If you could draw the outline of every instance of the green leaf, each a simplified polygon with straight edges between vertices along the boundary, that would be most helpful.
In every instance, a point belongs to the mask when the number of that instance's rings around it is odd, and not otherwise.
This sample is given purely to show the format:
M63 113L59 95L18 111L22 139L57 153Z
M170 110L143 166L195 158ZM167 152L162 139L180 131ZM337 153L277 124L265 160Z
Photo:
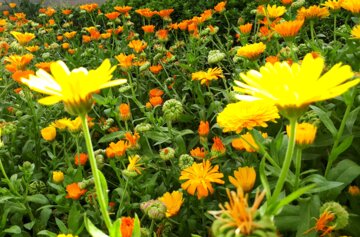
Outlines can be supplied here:
M317 193L325 191L341 186L342 184L341 182L329 181L324 177L320 175L316 174L312 174L302 180L302 182L301 182L304 186L308 184L316 184L316 187L314 188L309 192L307 193Z
M186 153L186 145L184 140L182 136L176 136L174 139L178 150L177 151L178 154L182 154Z
M335 137L337 133L337 130L332 121L330 118L330 112L328 112L328 113L313 105L309 107L314 110L319 117L322 122L328 130L329 130L333 137Z
M132 237L141 237L140 224L140 222L138 218L137 214L135 214L134 229L133 227Z
M3 233L19 234L21 233L21 228L19 226L15 225L11 226L11 227L4 230L3 229Z
M92 96L96 103L100 105L106 105L107 103L104 97L98 94L93 94Z
M353 126L358 117L358 114L360 110L360 107L357 107L357 108L350 112L350 113L346 121L346 126L350 133L352 132Z
M31 230L36 222L34 221L27 223L23 225L24 227L25 228L29 230Z
M163 143L171 140L171 138L165 133L157 131L150 131L146 132L145 136L152 140L157 141L157 144L161 144Z
M47 230L43 230L39 232L38 231L37 235L45 235L49 237L55 237L58 235L54 233Z
M106 143L116 140L114 139L119 139L123 137L125 133L124 131L116 131L118 132L114 132L110 134L108 134L99 139L98 143Z
M68 230L65 224L59 219L55 217L55 221L58 227L62 233L67 233L68 231Z
M315 218L319 217L320 201L319 196L315 195L314 195L309 199L303 199L299 200L300 206L299 214L300 220L298 223L296 237L314 237L318 236L316 232L317 231L306 232L314 226L316 221ZM307 232L307 234L306 235L303 233Z
M270 186L268 180L266 176L265 169L265 157L263 157L260 163L259 171L260 179L266 193L266 196L268 200L271 198L271 191Z
M70 210L67 222L68 227L71 233L75 233L79 228L79 225L82 223L78 220L80 220L82 216L80 211L77 207L77 203L74 202Z
M26 199L28 202L31 202L46 205L44 204L48 204L48 199L42 194L34 194L36 195L27 196Z
M85 214L84 219L85 226L89 234L93 237L108 237L108 235L107 235L97 228L90 220L90 219L87 218Z
M103 195L105 199L105 204L107 208L108 206L108 188L106 179L103 174L100 170L97 170L98 173L100 177L101 189L103 191Z
M353 135L350 135L343 140L340 145L336 147L332 153L331 152L330 157L332 160L333 161L342 153L348 149L351 145L353 140Z
M119 232L121 225L121 218L118 218L113 224L111 229L110 232L110 237L122 237L122 234L120 230Z
M300 211L301 210L299 206L289 205L283 207L283 209L279 215L275 216L275 222L276 226L281 232L284 231L295 231L297 228L301 219L299 215Z

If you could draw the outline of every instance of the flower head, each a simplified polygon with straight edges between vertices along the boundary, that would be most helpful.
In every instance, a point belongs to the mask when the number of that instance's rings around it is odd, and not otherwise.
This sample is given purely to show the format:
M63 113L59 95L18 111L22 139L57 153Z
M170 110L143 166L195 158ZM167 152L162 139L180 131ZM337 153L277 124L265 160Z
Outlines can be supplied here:
M232 142L232 146L237 150L244 150L248 152L254 152L258 151L259 147L252 135L252 134L248 132L240 136L240 138L233 139ZM262 137L265 138L267 138L267 133L262 133Z
M255 127L259 126L263 127L267 127L267 122L272 121L280 117L277 108L271 103L262 99L257 101L243 101L235 103L228 104L222 112L218 114L217 118L217 122L219 126L223 129L223 132L229 132L233 131L239 133L245 128L249 130L253 129Z
M139 40L133 40L127 45L131 48L137 53L139 53L143 51L147 46L147 43L145 41Z
M251 60L255 59L266 50L266 46L264 43L260 42L261 43L247 44L245 46L241 47L237 50L237 56L244 57Z
M208 136L210 130L209 126L209 122L207 121L200 121L199 127L198 130L199 136L205 137Z
M129 69L133 64L133 60L135 57L135 55L134 54L126 55L123 53L120 54L114 57L118 60L119 64L120 67L125 70Z
M198 199L209 196L209 192L211 193L215 192L212 186L212 183L224 184L224 181L220 178L223 178L223 174L219 172L219 165L215 165L213 168L208 160L201 163L194 163L189 167L181 171L181 175L179 179L182 180L187 180L181 185L182 189L186 190L191 195L195 195L195 191L197 191L197 195Z
M145 34L146 33L154 33L155 29L155 26L153 25L145 25L141 27Z
M132 235L133 230L134 226L134 218L128 217L121 217L121 224L120 228L121 234L122 237L131 237Z
M224 78L223 72L221 68L216 67L214 68L209 68L207 72L203 71L199 71L194 73L192 73L192 80L200 80L202 85L203 84L209 85L210 81L214 80L218 80L220 78Z
M66 190L68 194L67 193L66 198L68 198L72 199L77 200L88 191L85 189L80 189L78 183L73 183L66 186Z
M311 145L314 141L316 136L317 128L317 127L310 123L298 123L300 124L296 124L296 128L295 137L296 144L302 147L307 145ZM290 126L286 126L286 130L289 137L290 137Z
M221 13L222 12L225 10L226 2L227 1L221 1L223 2L219 2L214 8L215 12Z
M307 8L303 7L297 11L297 19L302 20L308 20L320 18L325 18L329 16L330 14L327 8L323 7L323 8L316 5L314 5Z
M130 171L136 172L137 174L141 174L141 170L144 168L141 167L142 165L143 164L138 162L141 160L141 159L139 155L128 156L129 163L127 167L127 170Z
M355 14L359 14L360 12L360 2L357 0L345 0L341 3L341 7Z
M240 24L239 29L242 34L249 34L251 32L252 28L252 23L246 23L248 24L241 25Z
M340 95L352 87L359 83L360 79L349 80L354 75L350 67L346 65L342 66L340 62L334 66L328 71L325 74L321 75L324 68L324 60L322 57L314 58L311 54L307 54L301 64L294 63L290 66L287 62L276 62L275 64L267 63L258 71L252 70L246 73L241 73L240 75L244 82L236 81L235 84L239 87L235 87L236 90L249 95L239 95L238 98L242 100L256 100L263 99L273 103L279 108L280 112L287 112L291 110L295 110L302 109L310 104L314 102L326 100ZM309 90L309 87L317 89L315 90Z
M108 148L106 148L106 152L105 152L107 157L110 158L119 157L124 155L128 147L128 143L123 140L121 140L116 143L112 142L110 143Z
M163 196L158 199L165 204L166 208L166 217L170 217L174 216L179 212L180 208L183 203L183 195L181 192L177 191L173 191L172 193L166 192Z
M229 180L231 184L233 184L236 188L241 187L244 192L248 192L252 190L254 186L256 179L256 173L254 168L246 166L247 167L239 167L239 169L234 171L234 178L233 176L229 176Z
M22 82L30 87L32 90L49 95L46 97L39 100L39 103L46 105L51 105L63 101L66 109L70 114L79 115L87 113L93 106L92 93L104 88L120 85L125 83L126 79L121 79L110 81L112 77L112 73L115 69L115 66L111 67L110 61L107 59L103 61L100 67L95 70L88 71L87 69L81 67L70 71L63 61L58 61L50 65L52 75L41 69L37 71L35 76L30 75L29 79L22 78Z
M164 9L157 12L157 13L162 19L167 21L171 21L170 14L175 10L173 9Z
M332 10L339 10L341 7L344 1L345 0L327 0L326 2L322 4L324 6Z
M193 149L190 152L191 156L192 156L197 159L201 160L204 159L207 153L204 149L204 148L197 147Z
M295 20L293 21L287 21L276 24L273 28L281 37L285 38L292 37L296 36L303 25L304 21L302 20Z
M49 127L44 128L41 130L41 134L44 140L45 139L47 141L53 141L55 139L56 135L56 128L52 126L47 126Z
M360 25L356 25L351 31L351 34L354 39L360 39Z
M61 183L64 179L64 173L61 171L53 171L52 174L52 179L54 183Z
M19 43L19 44L24 45L28 44L31 40L35 38L35 35L32 33L24 33L13 31L9 32L12 34Z
M74 157L74 161L75 165L79 166L79 165L83 166L87 163L88 157L89 156L85 153L79 153L81 154L76 154Z
M131 115L131 112L129 104L123 103L119 105L119 110L120 118L122 121L126 121L130 119Z
M270 19L275 19L281 17L286 12L286 8L284 6L280 6L272 5L274 6L268 5L267 4L266 11L264 7L264 11L262 13L263 15L267 15Z

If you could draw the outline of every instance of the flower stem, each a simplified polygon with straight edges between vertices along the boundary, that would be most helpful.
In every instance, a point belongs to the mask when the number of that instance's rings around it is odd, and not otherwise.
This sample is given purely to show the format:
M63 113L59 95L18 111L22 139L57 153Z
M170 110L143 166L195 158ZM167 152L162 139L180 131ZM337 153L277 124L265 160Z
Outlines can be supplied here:
M335 12L334 17L334 25L333 32L334 38L334 42L336 42L336 29L337 19L337 15Z
M295 178L294 191L296 191L299 185L300 181L301 162L302 160L302 150L301 148L297 148L296 150L295 163Z
M100 206L100 210L108 230L110 231L112 224L107 208L107 207L104 194L105 193L101 184L100 175L97 166L90 135L89 129L87 124L86 115L80 115L82 123L82 126L88 152L88 155L94 179L96 191L97 198Z
M277 200L279 195L283 188L286 178L287 174L289 170L294 150L295 146L296 128L297 118L289 118L290 122L290 135L287 147L287 149L283 165L280 174L279 178L272 196L272 201L276 201Z

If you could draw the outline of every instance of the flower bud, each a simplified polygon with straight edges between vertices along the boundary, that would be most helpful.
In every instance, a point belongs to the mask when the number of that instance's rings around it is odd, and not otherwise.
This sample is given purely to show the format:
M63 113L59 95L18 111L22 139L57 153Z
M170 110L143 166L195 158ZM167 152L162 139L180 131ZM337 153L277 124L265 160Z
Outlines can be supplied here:
M339 203L335 202L327 202L323 204L320 209L320 213L329 212L334 214L335 216L334 220L330 221L328 224L328 226L333 226L335 230L337 230L342 229L348 225L349 219L349 215L345 208L340 205Z
M137 125L136 125L134 130L137 132L142 133L143 133L152 129L152 125L148 123L141 123Z
M211 64L217 63L221 61L225 58L225 53L223 53L218 50L212 50L209 52L208 59L208 63Z
M175 121L180 117L183 112L183 107L181 103L175 99L169 99L171 100L167 100L163 105L162 112L163 110L164 116L164 117L166 120Z
M64 173L61 171L53 171L52 174L52 181L55 183L61 183L64 179Z
M150 200L140 205L140 209L143 210L146 215L148 215L149 218L156 220L160 220L164 218L166 213L166 207L163 202L162 202L158 200Z
M41 130L41 134L44 140L49 141L49 142L54 140L56 136L56 128L52 126L47 126L49 127L44 128Z
M29 194L34 195L34 194L45 193L47 191L47 187L45 183L42 181L36 180L38 181L32 181L34 182L30 183L29 188Z
M178 164L181 170L185 169L191 166L194 162L194 158L191 156L187 154L182 154L179 158L179 164Z
M174 149L170 147L166 147L166 148L160 150L160 158L164 160L169 160L175 157L175 151Z

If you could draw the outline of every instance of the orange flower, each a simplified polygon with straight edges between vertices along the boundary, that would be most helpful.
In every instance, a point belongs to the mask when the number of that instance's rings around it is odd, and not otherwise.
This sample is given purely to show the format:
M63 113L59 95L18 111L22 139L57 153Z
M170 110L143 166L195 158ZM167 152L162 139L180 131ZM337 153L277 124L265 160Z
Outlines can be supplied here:
M341 7L353 13L354 14L359 14L360 12L360 2L357 0L344 0L341 5Z
M292 4L293 0L281 0L281 2L282 4L287 6L288 5Z
M168 30L164 29L161 29L156 32L156 37L161 41L167 41L168 39Z
M125 141L121 140L116 143L112 142L110 143L108 148L106 148L106 152L105 152L107 157L109 158L120 157L124 155L128 147L128 143L125 143Z
M238 49L237 54L239 56L247 58L251 60L253 60L255 59L266 50L266 45L261 42L260 43L248 44Z
M212 80L217 80L220 78L224 78L223 72L221 68L216 67L214 68L209 68L206 72L204 71L200 71L193 73L192 74L192 80L202 81L200 83L208 86Z
M15 3L9 3L9 7L12 8L14 8L18 5Z
M100 33L97 29L96 27L89 27L85 29L90 33L91 40L99 40L101 38L101 34Z
M325 18L329 16L330 14L327 8L324 7L322 8L316 5L314 5L307 8L303 7L297 11L297 19L302 20L321 18Z
M20 45L24 45L28 44L31 40L35 38L35 35L32 33L24 33L13 31L11 31L10 34L14 36L14 38L18 41Z
M202 23L212 18L213 11L209 9L210 10L205 10L204 12L200 14L200 18L197 18L197 22L200 23Z
M41 129L41 132L40 130L43 139L47 141L53 141L55 139L56 135L56 128L52 126L48 126L48 127Z
M47 7L46 11L44 12L47 16L51 17L55 12L56 14L56 10L55 9L51 7Z
M49 22L48 20L49 25L55 25L55 20L53 19L49 19Z
M247 132L246 134L240 136L240 138L233 139L232 142L232 146L237 150L245 150L248 152L254 152L258 151L259 147L251 134L252 133ZM269 137L268 136L267 133L262 133L262 137L265 138Z
M77 33L76 31L71 31L73 32L66 32L63 34L65 38L66 37L67 39L71 39L75 37Z
M0 42L0 56L3 56L7 54L8 52L8 48L9 50L10 46L7 42Z
M134 218L128 217L122 217L121 220L121 224L120 228L121 234L122 237L131 237L132 235L133 230L134 226Z
M126 69L130 68L133 64L133 60L135 57L135 55L134 54L126 55L124 53L121 53L121 54L114 57L118 60L119 63L119 66L124 69Z
M219 137L218 138L217 136L213 138L213 142L214 142L211 148L211 151L213 154L212 158L215 158L224 154L225 154L226 150L226 149L222 141Z
M239 29L242 34L249 34L251 32L252 28L252 23L248 23L244 25L241 25L240 24Z
M165 204L166 208L166 217L170 217L174 216L179 212L180 208L183 203L183 195L181 192L177 191L173 191L172 193L167 192L161 197L157 199L159 200Z
M229 175L229 180L236 188L241 187L244 192L248 192L252 190L254 186L256 179L256 173L254 168L246 166L247 167L239 167L239 169L234 171L234 177L230 176Z
M147 43L145 41L139 40L131 40L133 41L129 42L128 46L133 49L136 53L140 53L141 52L147 47Z
M206 155L206 151L205 153L204 148L197 147L197 148L191 150L190 152L191 156L192 156L197 159L200 160L204 159Z
M78 200L81 196L85 194L88 191L85 189L80 189L78 183L73 183L66 186L66 190L68 194L67 193L66 198L70 198L74 200Z
M84 153L79 153L81 154L76 154L74 157L74 161L75 165L79 166L80 165L84 166L87 162L88 158L88 155Z
M275 63L280 61L279 58L280 57L274 56L269 56L267 57L266 57L265 61L271 63L271 64L275 64Z
M105 14L106 17L110 20L114 20L121 14L118 12L113 12Z
M70 15L72 12L72 10L70 9L63 9L62 12L64 15Z
M129 13L128 12L133 8L129 6L115 6L114 9L119 12L125 14L125 16L129 16Z
M53 60L52 62L42 62L35 64L35 67L39 68L37 69L42 69L50 73L50 66L53 62L54 64Z
M183 31L187 30L188 26L190 22L189 20L183 20L182 22L178 23L178 28Z
M87 35L82 35L82 42L85 43L89 43L91 41L91 37Z
M189 167L181 171L181 175L178 180L188 180L182 184L181 188L187 191L191 195L195 195L195 191L197 191L197 198L200 199L209 195L209 191L211 194L215 191L212 186L212 183L224 184L224 181L222 179L224 175L219 172L219 165L215 165L213 168L208 160L201 163L194 163Z
M155 88L151 89L149 92L149 96L150 98L155 97L161 97L164 93L161 89Z
M138 147L138 141L140 138L140 136L136 131L133 136L131 132L126 132L125 135L125 137L129 145L128 149L129 148L134 148Z
M155 27L154 25L146 25L142 26L142 28L145 34L146 33L154 33Z
M12 75L12 80L13 78L16 82L20 83L21 82L21 78L27 78L28 80L29 76L30 75L35 75L35 72L31 70L27 70L23 71L21 70L17 70L19 71L15 71Z
M35 45L37 46L29 46L25 47L28 51L32 53L38 51L39 50L39 46Z
M123 28L124 29L122 26L118 26L113 32L116 36L117 35L122 32L123 32Z
M149 100L150 104L154 107L155 107L162 104L163 103L163 99L161 97L157 96L153 97L152 96Z
M130 107L129 104L122 103L121 105L120 103L119 110L120 114L120 118L122 121L126 121L130 119L131 115Z
M320 236L322 237L327 236L335 229L336 225L334 226L328 226L335 218L335 214L329 211L324 211L316 222L315 227L312 228L305 232L304 234L306 234L313 230L316 230L317 232L321 231L322 233Z
M222 12L225 10L226 2L227 1L223 1L219 3L214 7L215 12L221 13Z
M282 37L285 38L292 37L296 36L303 25L304 21L302 20L295 20L293 21L285 21L275 25L273 29Z
M100 35L102 39L107 39L111 37L111 33L107 32L109 33L103 33Z
M94 3L92 4L87 4L81 5L78 7L82 10L84 10L88 12L91 12L97 9L98 8L98 4Z
M5 66L5 67L8 71L13 72L13 73L18 70L24 70L27 64L28 65L30 63L33 58L33 55L31 54L26 54L24 55L12 55L8 57L5 57L4 62L6 63L10 63Z
M135 11L137 13L142 16L147 17L145 18L150 18L156 14L157 13L156 11L152 11L148 8L143 8L145 9L139 9Z
M62 46L63 49L69 49L70 48L70 44L68 43L63 43Z
M199 136L204 137L208 136L210 130L209 126L209 122L207 121L200 121L200 124L198 130Z
M165 10L161 10L156 13L164 20L171 21L170 14L175 10L173 9L163 9Z
M158 74L163 68L161 64L156 65L150 66L149 70L154 74Z

